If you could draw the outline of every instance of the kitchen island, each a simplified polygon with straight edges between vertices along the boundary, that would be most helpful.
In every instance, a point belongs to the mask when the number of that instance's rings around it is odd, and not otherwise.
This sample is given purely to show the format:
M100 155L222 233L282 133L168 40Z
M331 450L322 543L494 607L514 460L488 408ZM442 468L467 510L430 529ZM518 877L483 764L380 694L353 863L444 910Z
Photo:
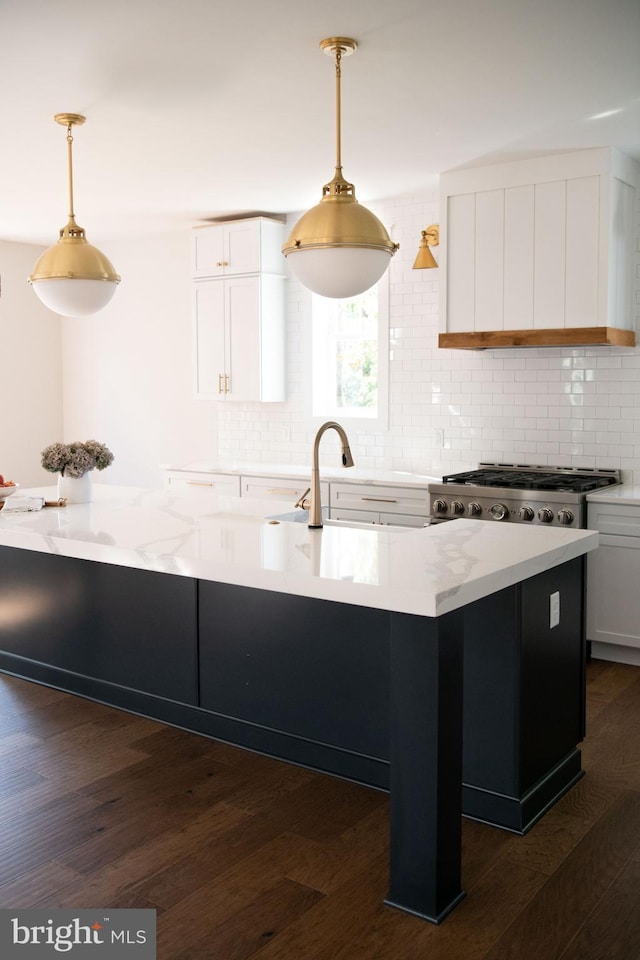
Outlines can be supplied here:
M574 599L581 594L582 556L598 545L596 532L533 528L524 537L517 526L458 520L421 529L326 527L313 531L304 524L268 520L292 507L213 495L206 499L138 489L95 485L94 502L19 514L0 513L0 669L261 752L390 791L390 875L388 903L438 923L461 898L461 850L464 621L470 610L492 621L486 637L474 635L474 646L494 643L492 627L518 614L521 589L533 589L541 605L552 592ZM537 691L543 757L534 758L552 795L557 788L545 749L553 741L561 755L574 754L580 733L575 715L558 723L543 690ZM581 625L561 605L560 624L546 633L541 647L573 648L575 656L560 656L559 676L580 688ZM511 702L522 684L523 662L510 650L508 669L502 676ZM485 765L496 744L487 743L468 763ZM526 655L533 672L545 670L539 659ZM474 702L469 715L479 720L485 707ZM536 638L523 644L538 649Z

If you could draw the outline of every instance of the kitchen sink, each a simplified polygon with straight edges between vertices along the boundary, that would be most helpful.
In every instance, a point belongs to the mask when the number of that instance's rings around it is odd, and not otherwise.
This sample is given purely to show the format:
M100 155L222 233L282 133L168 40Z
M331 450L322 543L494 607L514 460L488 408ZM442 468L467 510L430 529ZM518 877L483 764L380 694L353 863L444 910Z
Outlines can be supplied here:
M395 531L401 530L422 529L405 525L383 524L377 524L352 520L336 519L327 518L328 508L323 506L323 526L343 527L347 527L355 529L391 529ZM276 523L283 522L292 522L308 524L309 510L298 509L293 511L266 517L267 521ZM428 520L426 521L424 526L429 526Z

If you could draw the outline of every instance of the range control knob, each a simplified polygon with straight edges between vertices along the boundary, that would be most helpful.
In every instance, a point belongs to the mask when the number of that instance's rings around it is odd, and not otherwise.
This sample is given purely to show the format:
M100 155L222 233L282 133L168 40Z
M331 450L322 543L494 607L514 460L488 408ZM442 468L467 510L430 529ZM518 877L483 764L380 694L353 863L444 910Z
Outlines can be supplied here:
M562 509L558 512L558 519L560 524L567 525L571 525L574 520L574 515L572 511L566 508Z
M477 502L470 502L468 505L468 512L469 516L480 516L482 512L482 506Z
M549 508L545 507L540 509L538 513L539 520L544 523L551 523L553 520L553 511Z
M447 514L447 505L445 501L438 499L433 502L432 509L435 514Z
M520 508L519 513L520 519L524 521L532 521L534 518L534 511L532 507L528 506L524 506Z
M465 511L464 504L458 500L454 500L451 504L451 511L453 515L458 516L463 515Z
M490 511L491 516L496 520L503 520L508 519L509 514L509 510L507 506L501 503L497 503L491 506Z

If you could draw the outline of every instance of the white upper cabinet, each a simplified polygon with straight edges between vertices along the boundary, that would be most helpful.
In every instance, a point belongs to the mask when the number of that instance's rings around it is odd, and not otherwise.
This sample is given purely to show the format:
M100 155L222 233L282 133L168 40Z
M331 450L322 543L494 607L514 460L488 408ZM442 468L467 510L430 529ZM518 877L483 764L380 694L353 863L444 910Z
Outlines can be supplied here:
M633 290L634 204L638 164L612 148L604 148L449 172L441 177L441 314L443 322L439 346L470 347L596 343L634 344Z
M284 258L281 249L284 239L282 223L260 217L243 220L222 222L194 229L192 235L192 275L194 279L224 277L251 274L262 272L281 275L285 274Z
M196 394L201 399L215 399L223 401L251 401L272 402L285 400L284 341L284 282L282 278L266 274L197 281L193 283L193 310Z
M285 400L285 350L284 259L281 252L283 224L264 218L225 222L193 230L192 238L193 296L193 330L195 391L197 398L249 402L274 402Z

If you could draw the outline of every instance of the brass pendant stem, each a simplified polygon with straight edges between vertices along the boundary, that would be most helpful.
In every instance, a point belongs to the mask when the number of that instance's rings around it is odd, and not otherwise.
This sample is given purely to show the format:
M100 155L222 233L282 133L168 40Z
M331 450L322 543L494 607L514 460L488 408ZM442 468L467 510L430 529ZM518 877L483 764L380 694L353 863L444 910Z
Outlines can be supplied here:
M72 153L72 145L73 141L72 130L72 124L69 122L67 129L67 137L68 171L68 183L69 205L69 219L71 222L75 222L73 192L73 176Z
M335 51L336 85L336 170L342 172L341 155L341 50L338 46Z

